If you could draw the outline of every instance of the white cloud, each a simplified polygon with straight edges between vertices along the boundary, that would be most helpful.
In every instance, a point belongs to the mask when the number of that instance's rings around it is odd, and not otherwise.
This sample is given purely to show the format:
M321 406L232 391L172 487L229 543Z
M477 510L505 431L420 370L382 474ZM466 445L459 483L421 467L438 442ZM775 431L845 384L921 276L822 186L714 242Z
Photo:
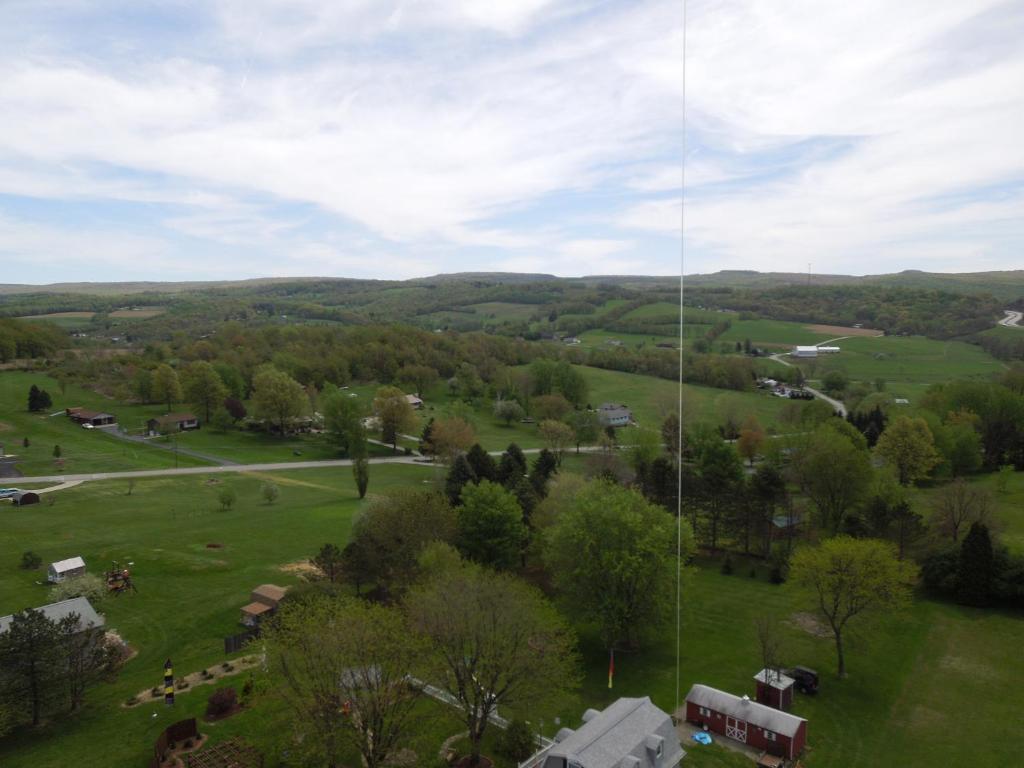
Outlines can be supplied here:
M149 244L187 234L234 260L248 243L281 249L283 267L364 270L381 263L405 274L489 267L470 262L486 251L498 263L550 272L671 271L678 232L682 110L681 7L677 0L595 3L542 0L350 0L217 0L192 43L184 30L103 48L53 22L71 7L20 3L0 13L8 44L0 57L0 193L52 201L134 201L154 206ZM691 0L688 61L687 231L706 264L754 267L812 260L825 271L895 269L901 260L927 261L927 254L952 269L1007 262L1024 237L992 188L1016 203L1024 183L1024 79L1024 14L994 0L966 3L943 0L761 3L754 0ZM662 243L661 256L646 256L649 237ZM243 270L263 264L241 260Z

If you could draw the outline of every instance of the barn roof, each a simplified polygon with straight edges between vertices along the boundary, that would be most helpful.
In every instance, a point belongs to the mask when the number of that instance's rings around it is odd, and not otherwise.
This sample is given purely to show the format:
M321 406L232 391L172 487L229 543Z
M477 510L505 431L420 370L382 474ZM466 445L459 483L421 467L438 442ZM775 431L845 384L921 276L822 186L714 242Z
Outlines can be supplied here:
M584 724L573 732L565 728L559 733L564 736L548 753L549 757L571 757L572 761L586 768L614 768L628 764L638 768L656 766L674 766L685 756L670 717L651 702L649 697L638 698L620 698L602 711L588 710L584 715ZM653 757L653 745L660 742L664 755L659 761Z
M84 559L79 556L74 557L59 561L53 562L50 566L55 572L60 573L80 568L85 568L86 566Z
M74 613L80 617L80 627L84 629L90 627L102 627L104 623L103 619L95 610L85 597L77 597L68 600L46 605L36 609L41 612L49 619L53 621L59 621ZM6 632L12 623L14 615L0 617L0 633Z
M790 737L795 736L801 724L807 720L785 712L701 684L694 684L686 697L686 701L745 721L750 724Z

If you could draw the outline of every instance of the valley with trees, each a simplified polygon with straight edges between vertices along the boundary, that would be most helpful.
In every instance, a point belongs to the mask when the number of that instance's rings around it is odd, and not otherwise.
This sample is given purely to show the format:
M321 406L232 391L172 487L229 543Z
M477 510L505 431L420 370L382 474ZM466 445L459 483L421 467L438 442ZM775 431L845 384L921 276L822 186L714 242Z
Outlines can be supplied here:
M1024 596L1024 379L1019 361L994 359L966 319L943 330L907 319L936 308L925 288L895 287L885 296L900 313L830 317L855 289L839 286L795 311L789 287L697 288L687 298L682 336L666 284L519 279L445 278L448 307L486 305L488 322L472 327L473 312L445 311L412 280L397 305L344 281L203 290L145 298L165 309L144 319L119 320L122 341L112 347L94 323L76 336L44 319L2 321L18 353L0 374L0 402L9 486L47 489L37 506L3 508L1 604L18 622L0 636L0 759L6 765L56 766L67 751L125 766L142 762L164 715L162 697L136 694L157 685L167 656L183 673L242 667L254 651L268 654L265 668L177 690L175 709L199 715L215 691L232 700L209 738L245 737L267 764L384 765L401 753L429 766L450 736L456 752L513 768L515 733L554 736L556 721L623 695L647 695L668 711L674 707L676 579L681 583L681 680L742 689L760 663L757 640L769 618L777 662L818 668L822 693L797 699L795 711L812 724L806 766L864 765L904 754L967 755L942 738L961 706L974 706L993 685L1010 701L1020 694L998 671L1013 663ZM31 607L87 594L129 650L112 658L103 643L66 640ZM47 591L38 578L45 563L78 554L98 573L108 561L132 562L137 592L115 597L90 573ZM237 633L237 612L254 584L289 586L278 612L252 644L225 656L221 639ZM140 303L135 295L0 296L0 309L11 316ZM814 323L875 322L886 336L850 335L836 355L793 359L790 349L843 335ZM843 419L826 400L777 397L766 380L824 391L848 409ZM361 302L335 318L295 309L296 296ZM694 766L742 766L747 759L716 745L686 758ZM997 302L968 290L957 299L957 316L988 312ZM928 697L940 672L960 693L945 706ZM113 414L117 425L83 429L68 413ZM1005 765L1012 748L996 740L978 765ZM629 421L611 427L602 407L624 408ZM858 716L853 733L841 712Z

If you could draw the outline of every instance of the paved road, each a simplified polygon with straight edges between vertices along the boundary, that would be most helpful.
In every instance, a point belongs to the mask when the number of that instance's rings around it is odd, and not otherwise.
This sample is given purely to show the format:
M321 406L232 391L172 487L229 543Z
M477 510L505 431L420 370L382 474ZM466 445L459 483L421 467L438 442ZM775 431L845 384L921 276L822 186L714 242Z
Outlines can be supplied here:
M803 388L815 395L818 398L829 403L844 419L847 414L847 410L845 406L842 402L827 396L821 392L804 384ZM789 367L794 367L792 363L782 359L785 353L781 353L770 356L770 359Z
M235 473L342 467L349 467L353 464L351 459L323 460L244 464L121 471L100 473L29 476L17 478L25 482L41 482L76 483L101 480L228 473ZM425 461L419 456L398 455L390 457L376 457L368 459L370 464L400 464L430 467L435 466L434 462ZM603 449L598 446L582 446L580 453L596 452ZM541 452L539 448L522 449L524 454L535 454ZM491 456L500 456L503 451L490 451Z
M845 419L847 415L847 410L845 406L841 401L834 399L815 389L810 387L805 384L803 388L813 394L818 398L828 403Z
M1024 313L1013 310L1003 310L1006 316L997 323L1000 325L1006 327L1011 327L1020 328L1024 327L1020 325L1021 320L1024 319Z
M102 473L35 476L27 476L19 479L26 482L68 482L170 476L250 472L339 467L350 467L353 461L349 459L330 460L265 463L173 468L110 472ZM391 457L369 459L370 464L418 464L413 457L397 456Z

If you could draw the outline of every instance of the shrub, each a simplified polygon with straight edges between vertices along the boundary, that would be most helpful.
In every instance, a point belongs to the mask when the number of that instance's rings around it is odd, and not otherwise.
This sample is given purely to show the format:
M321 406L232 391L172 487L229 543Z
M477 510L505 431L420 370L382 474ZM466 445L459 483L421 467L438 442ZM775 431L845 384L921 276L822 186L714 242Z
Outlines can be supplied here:
M734 570L731 558L732 557L727 554L721 566L720 570L723 575L731 575Z
M220 490L218 494L218 500L221 506L222 511L229 511L233 506L237 497L233 488L228 485L224 485Z
M136 705L139 701L139 699L135 696L131 696L125 701L126 705L131 706Z
M22 554L20 567L25 570L34 570L40 567L42 560L37 554L31 551L27 551Z
M23 447L25 448L29 448L30 446L30 439L26 436L23 440Z
M789 565L789 557L787 552L781 548L776 548L772 553L769 562L770 566L769 577L770 581L774 584L781 584L785 582L788 577Z
M100 601L107 593L107 587L103 580L95 574L86 573L76 577L67 579L53 586L50 597L53 602L57 602L77 597L84 597L91 602Z
M280 494L278 486L274 482L267 481L262 484L261 491L262 497L268 505L274 503L278 498Z
M187 738L183 743L183 748L187 750L193 748L194 743L192 738Z
M503 756L514 762L519 763L531 756L535 750L534 739L527 724L519 719L514 719L509 724L508 728L499 735L496 746L497 751Z
M217 690L207 699L206 717L218 717L229 713L237 707L237 694L234 688L228 687Z

